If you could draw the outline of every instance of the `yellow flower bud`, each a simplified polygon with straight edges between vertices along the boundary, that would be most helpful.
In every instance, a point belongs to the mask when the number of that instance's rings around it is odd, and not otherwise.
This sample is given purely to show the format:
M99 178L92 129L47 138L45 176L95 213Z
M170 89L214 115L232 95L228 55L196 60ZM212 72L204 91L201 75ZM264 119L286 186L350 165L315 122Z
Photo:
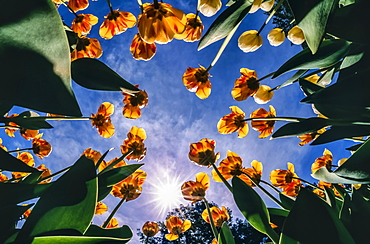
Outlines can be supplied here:
M255 102L259 104L265 104L271 100L274 94L274 92L269 90L271 90L271 88L269 86L265 85L260 85L259 89L258 90L253 97L254 97Z
M222 4L221 0L200 0L199 5L199 10L204 16L209 17L210 17L216 14L220 9L222 5Z
M260 8L265 11L267 12L271 10L273 8L275 1L273 0L269 0L271 1L266 1L262 3L261 2Z
M262 1L263 0L254 0L250 10L249 13L254 13L260 8Z
M239 37L238 41L238 45L240 49L244 52L252 52L256 51L259 47L261 47L263 42L262 39L261 35L259 35L258 31L254 30L250 30L245 32Z
M271 30L268 35L267 38L270 44L270 45L274 46L278 46L282 44L283 43L285 39L285 35L284 31L280 28L275 28Z
M301 28L297 26L295 26L289 30L287 38L294 44L298 45L302 44L305 40L304 34Z

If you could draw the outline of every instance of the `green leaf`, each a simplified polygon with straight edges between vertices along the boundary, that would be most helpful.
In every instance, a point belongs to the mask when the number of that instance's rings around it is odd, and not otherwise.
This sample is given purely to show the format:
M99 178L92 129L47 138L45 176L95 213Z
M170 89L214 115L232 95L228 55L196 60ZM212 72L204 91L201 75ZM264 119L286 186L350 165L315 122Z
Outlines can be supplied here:
M305 79L299 79L299 83L301 88L306 95L310 95L322 89L324 89L323 87L313 83Z
M268 210L270 217L270 222L278 226L273 229L279 233L281 230L284 224L285 220L289 213L289 210L273 208L268 208Z
M331 126L331 128L323 133L310 144L313 145L318 145L346 138L349 138L361 136L365 136L370 134L370 130L369 126L354 125L352 126Z
M49 123L45 121L45 118L39 118L37 117L41 117L36 113L32 111L25 111L15 117L7 117L3 118L7 123L9 122L13 122L23 128L32 130L47 129L54 128Z
M34 173L39 172L38 170L34 168L29 166L22 161L12 156L4 150L1 147L0 149L0 169L3 170L8 171L19 172Z
M338 2L335 0L304 0L300 1L289 1L292 10L296 20L298 26L302 29L308 46L313 54L316 53L323 38L329 16L334 6Z
M322 86L326 86L330 84L332 80L336 70L336 66L338 65L336 65L332 68L327 70L319 79L317 83L317 84Z
M259 195L247 184L237 177L233 177L232 181L233 191L233 195L235 202L242 213L248 221L250 225L251 225L257 230L261 232L266 234L268 231L268 229L272 229L269 223L270 219L267 209L263 201Z
M27 184L36 184L38 180L43 173L45 171L37 171L39 172L32 173L23 178L20 182L20 183Z
M122 90L134 93L138 92L140 90L138 88L128 82L106 65L100 61L96 59L88 58L80 58L72 62L72 78L75 82L81 86L86 88L95 90L112 91L122 91Z
M22 214L34 204L30 204L25 206L11 205L0 207L0 211L2 215L2 221L0 221L1 234L0 235L6 235L6 232L10 231L11 229L15 229L16 224L19 220ZM1 236L0 239L2 239Z
M344 149L351 151L355 151L360 147L361 147L363 143L360 143L356 144L350 147Z
M351 236L338 217L335 213L333 209L315 194L305 188L301 188L295 203L286 220L282 231L283 235L301 243L308 243L323 244L332 243L353 244L355 243ZM325 234L320 235L314 234L317 230L317 225L319 222L321 226L325 226ZM305 228L296 228L304 223ZM291 243L289 242L279 242L282 243Z
M0 94L1 103L6 103L10 105L16 105L33 109L40 111L63 115L81 116L81 112L71 87L70 66L70 55L66 35L64 31L60 17L53 3L47 0L36 0L31 2L26 0L21 0L16 2L12 1L3 2L0 11L0 64L0 72L2 76L0 83L1 87ZM18 7L22 5L22 10ZM9 11L16 9L18 11Z
M232 233L227 223L225 222L224 222L221 227L220 232L218 236L218 244L235 244L235 241Z
M133 173L144 164L131 164L133 165L120 166L122 167L114 168L98 175L99 188L100 187L104 186L107 187L112 186L120 182L125 179Z
M293 122L286 124L278 129L272 136L272 138L287 137L292 136L296 136L305 134L315 132L321 129L326 126L330 125L330 120L316 117L312 117L314 118L303 119L302 121L298 122Z
M200 40L198 46L198 51L213 43L226 37L245 17L248 13L251 7L251 1L247 0L239 0L233 4L220 14L217 18L211 25L205 34Z
M298 70L294 75L278 87L281 88L287 86L294 83L295 82L304 74L309 70Z
M35 237L32 242L32 244L51 244L49 243L58 244L103 244L126 243L121 241L123 240L117 238L101 237L96 237L76 236L44 236L40 237Z
M295 199L285 195L281 193L279 193L279 198L282 204L282 205L286 210L290 210L295 202Z
M34 184L12 183L6 183L0 182L0 191L2 195L2 199L0 202L0 206L4 206L14 204L20 203L37 197L40 197L53 183L38 184Z
M109 237L118 238L122 240L121 244L122 243L126 243L131 239L133 235L132 231L129 226L125 225L121 227L117 228L104 229L99 226L94 225L90 225L90 226L84 235L87 236L94 237Z
M86 157L82 156L68 171L57 180L53 184L49 189L47 189L38 201L30 215L24 224L22 229L18 235L17 240L27 239L39 235L47 235L47 233L60 234L65 234L70 235L70 233L83 234L91 223L95 210L97 195L97 180L94 162Z
M272 79L277 77L285 73L293 70L312 69L321 69L330 67L339 62L343 58L347 55L351 43L344 40L326 40L322 42L322 43L318 51L314 54L311 53L310 49L306 48L299 53L294 56L282 65L275 73L272 78Z
M98 200L96 201L101 201L111 192L112 188L112 187L111 187L102 186L98 187Z
M364 45L359 45L355 43L352 43L351 45L351 49L347 56L344 58L340 66L340 69L344 69L353 65L357 63L361 60L364 55Z

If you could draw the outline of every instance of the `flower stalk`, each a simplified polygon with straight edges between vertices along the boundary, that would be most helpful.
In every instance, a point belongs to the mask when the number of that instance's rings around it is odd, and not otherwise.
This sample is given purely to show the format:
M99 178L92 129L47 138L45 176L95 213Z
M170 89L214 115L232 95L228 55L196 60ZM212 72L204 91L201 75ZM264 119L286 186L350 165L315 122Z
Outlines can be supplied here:
M304 119L303 118L293 117L266 117L262 118L248 118L240 121L286 121L295 122L299 122Z
M33 148L27 148L23 149L19 149L8 151L8 153L12 153L26 151L33 150Z
M226 186L230 191L232 194L233 190L232 187L222 175L219 171L216 166L212 161L211 163L214 169L217 174L221 179Z
M108 225L110 221L121 206L126 199L124 196L116 206L114 209L108 217L102 226L102 228L106 228Z
M212 231L216 240L218 239L218 232L215 226L211 212L210 207L207 200L204 197L203 199L203 203L204 201L208 214L209 218Z

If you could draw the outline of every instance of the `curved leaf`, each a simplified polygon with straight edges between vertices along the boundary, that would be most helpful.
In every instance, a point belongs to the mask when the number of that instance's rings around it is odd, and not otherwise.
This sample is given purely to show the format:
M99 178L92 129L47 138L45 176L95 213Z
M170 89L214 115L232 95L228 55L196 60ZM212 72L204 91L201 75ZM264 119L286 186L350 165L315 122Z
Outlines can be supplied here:
M17 172L35 173L39 172L38 170L34 168L29 166L22 161L12 156L4 150L5 149L0 148L0 168L1 170Z
M220 14L217 18L212 24L205 34L200 40L198 46L198 51L213 43L227 36L234 28L236 26L243 20L248 13L251 7L253 1L245 0L239 0L233 4Z
M336 215L333 209L316 195L309 190L302 187L301 189L295 203L284 224L282 232L282 239L280 243L291 243L289 242L284 242L285 237L295 240L301 243L308 243L323 244L332 243L353 244L355 243L348 231L339 219L338 215ZM325 226L325 234L320 235L314 234L317 229L317 225L319 222L321 226ZM296 228L303 223L305 223L305 228Z
M306 95L310 95L322 89L324 89L323 87L313 83L305 79L299 79L299 83L301 88Z
M95 166L93 161L83 156L77 162L48 189L44 193L38 201L30 215L27 219L17 237L17 240L28 239L35 236L50 232L54 234L56 233L61 234L66 233L68 236L72 232L83 234L91 223L95 210L97 195L97 183Z
M330 67L339 62L343 58L347 55L351 43L344 40L338 39L340 40L327 40L323 41L318 51L314 54L311 53L310 49L306 48L302 51L294 56L282 65L275 73L272 78L272 79L277 77L286 72L294 70L303 69L321 69Z
M32 242L32 244L51 244L49 243L58 244L67 244L65 243L72 244L113 244L118 243L116 244L123 243L122 240L123 239L104 237L96 237L76 236L45 236L41 237L35 237Z
M298 70L294 75L282 84L279 87L279 89L283 87L287 86L294 83L295 82L304 74L309 70Z
M36 117L40 117L38 114L32 111L25 111L15 117L6 117L2 119L7 122L13 122L20 126L20 127L32 130L47 129L54 128L49 123L45 121L45 118L38 118Z
M84 235L87 236L94 237L92 236L99 237L110 237L117 238L121 239L121 243L125 243L129 241L131 239L133 235L132 231L129 226L125 225L121 227L117 228L113 228L105 229L99 226L93 225L91 225L88 229Z
M227 223L225 222L224 222L221 227L220 232L218 236L218 244L235 244L235 241L232 233Z
M86 88L95 90L114 91L119 91L123 90L128 91L134 93L139 91L139 89L125 80L110 68L99 60L90 58L80 58L72 62L72 78L75 82L81 86Z
M325 33L327 22L330 14L333 8L337 2L336 0L304 0L302 1L289 1L291 8L296 19L297 25L302 29L308 46L313 54L317 51Z
M120 182L125 179L133 173L144 164L131 164L133 165L120 166L122 167L114 168L98 175L98 177L99 187L103 186L107 187L112 186Z
M284 125L277 130L272 136L272 138L287 137L292 136L296 136L305 134L315 132L329 125L330 125L331 121L330 120L321 118L314 117L312 118L305 119L299 122L292 122Z
M0 100L12 105L16 105L33 109L40 111L63 115L80 116L82 115L71 87L70 66L70 55L66 35L64 31L60 17L53 3L47 0L36 0L31 2L26 0L21 0L16 2L12 1L3 2L0 11L0 64L0 72L2 76L0 83L1 87L0 94ZM19 11L8 11L11 9L16 9ZM18 7L22 5L22 10Z
M352 126L331 126L331 128L323 133L310 144L313 145L318 145L346 138L349 138L361 136L365 136L370 134L370 130L369 126L354 125Z

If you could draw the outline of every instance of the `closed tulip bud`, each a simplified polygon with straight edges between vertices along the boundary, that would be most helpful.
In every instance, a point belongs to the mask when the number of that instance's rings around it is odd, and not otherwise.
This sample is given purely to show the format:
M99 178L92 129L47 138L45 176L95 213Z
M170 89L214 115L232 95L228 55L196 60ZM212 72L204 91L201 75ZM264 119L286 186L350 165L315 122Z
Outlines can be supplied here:
M270 31L267 37L268 41L269 41L270 45L274 46L278 46L282 44L283 43L285 39L285 35L284 31L280 28L275 28Z
M239 37L238 41L238 45L240 49L244 52L252 52L256 51L259 47L261 47L263 42L262 39L261 35L255 30L250 30L245 32Z
M273 0L269 0L271 1L266 1L262 3L261 2L260 8L265 11L267 12L271 10L274 5L275 1Z
M200 0L199 5L199 10L204 16L209 17L210 17L216 14L220 9L222 5L222 4L221 0Z
M302 44L305 40L304 34L301 28L297 26L295 26L289 30L287 37L292 43L298 45Z
M250 10L249 13L254 13L260 8L262 1L263 0L254 0Z
M274 94L274 93L269 86L265 85L261 85L258 90L253 97L254 97L255 102L259 104L265 104L271 100Z

